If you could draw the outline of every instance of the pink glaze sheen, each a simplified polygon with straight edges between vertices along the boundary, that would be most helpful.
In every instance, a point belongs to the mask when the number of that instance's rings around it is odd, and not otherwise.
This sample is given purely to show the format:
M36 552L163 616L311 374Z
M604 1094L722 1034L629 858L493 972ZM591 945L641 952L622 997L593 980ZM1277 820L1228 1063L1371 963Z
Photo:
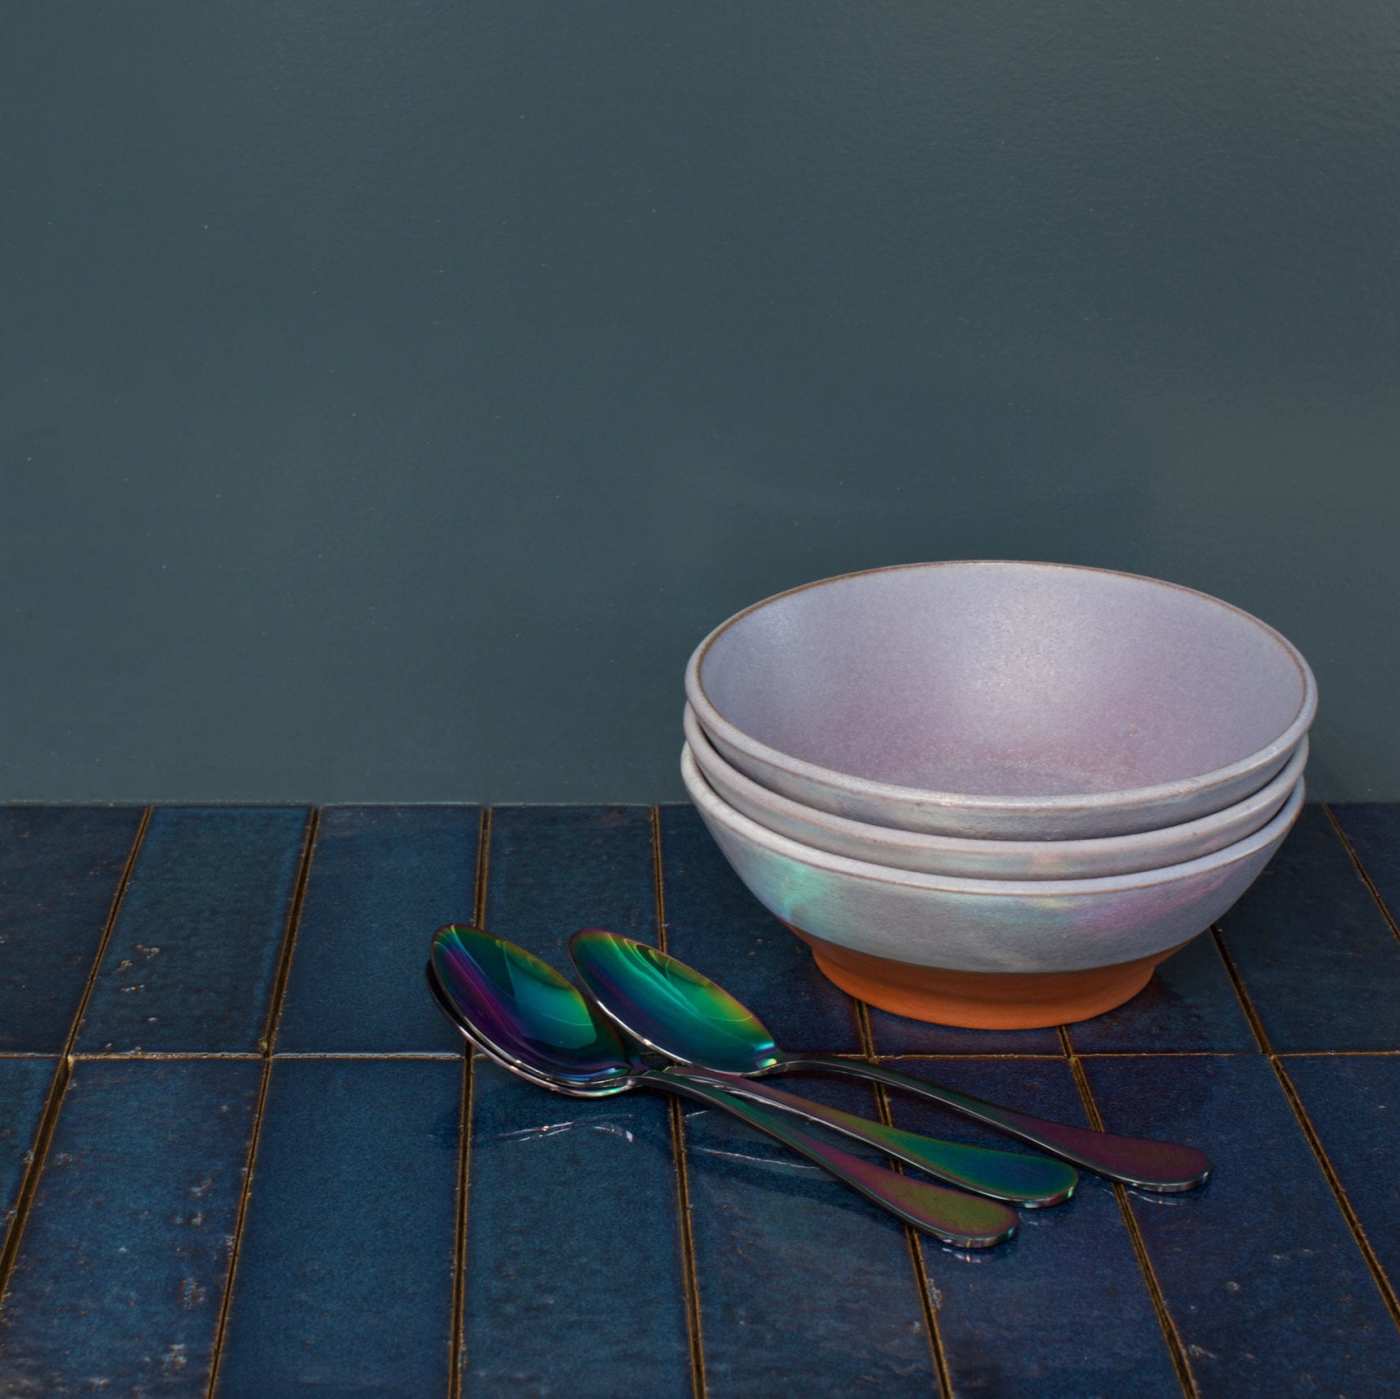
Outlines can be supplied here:
M1284 807L1261 829L1222 850L1188 862L1147 871L1095 879L1025 881L970 879L897 870L819 851L766 829L725 803L705 781L688 748L682 752L681 773L693 803L728 861L756 898L779 919L824 942L892 961L956 971L996 973L1070 972L1129 962L1174 948L1201 933L1242 895L1277 849L1298 815L1305 791L1301 779Z
M1183 824L1242 801L1271 781L1293 757L1316 712L1317 688L1307 664L1285 637L1250 614L1204 593L1136 575L1059 564L1005 561L957 561L881 568L811 583L756 603L720 625L695 649L686 672L686 696L720 756L755 782L804 805L875 825L960 837L1019 840L1081 839L1127 834Z
M724 760L709 741L688 705L683 718L687 743L706 781L724 801L762 826L822 851L893 868L971 878L1033 880L1092 878L1140 871L1196 859L1243 839L1273 818L1297 786L1309 754L1305 737L1288 763L1268 784L1242 802L1185 824L1121 836L1074 840L1004 841L941 836L853 821L798 802L760 786Z

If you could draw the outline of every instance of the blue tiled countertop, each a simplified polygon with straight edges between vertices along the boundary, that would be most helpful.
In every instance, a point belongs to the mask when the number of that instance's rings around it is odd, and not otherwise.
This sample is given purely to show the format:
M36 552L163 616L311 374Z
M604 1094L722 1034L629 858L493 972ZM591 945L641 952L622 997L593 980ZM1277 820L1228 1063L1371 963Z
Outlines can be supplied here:
M854 1003L816 974L805 951L743 892L688 807L0 807L0 1395L562 1395L572 1396L1003 1395L1394 1395L1400 1392L1400 1131L1400 935L1400 806L1310 807L1271 867L1221 925L1164 966L1146 993L1115 1013L1060 1031L981 1033L916 1025ZM1216 1159L1216 1178L1199 1194L1156 1200L1086 1179L1070 1206L1028 1215L1012 1244L972 1259L924 1242L811 1168L713 1113L641 1093L587 1103L548 1095L463 1055L421 982L428 934L449 919L482 921L563 966L565 938L584 925L661 941L751 1002L789 1047L879 1057L1032 1112L1197 1142ZM969 1124L907 1100L876 1101L863 1086L807 1079L802 1091L952 1138L994 1141Z

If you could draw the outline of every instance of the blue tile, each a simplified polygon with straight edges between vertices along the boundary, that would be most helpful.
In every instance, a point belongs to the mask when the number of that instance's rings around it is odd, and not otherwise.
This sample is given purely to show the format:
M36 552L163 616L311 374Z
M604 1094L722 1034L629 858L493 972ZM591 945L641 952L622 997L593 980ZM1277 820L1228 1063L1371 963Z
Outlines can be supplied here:
M0 1059L0 1250L6 1242L23 1177L57 1061L51 1058Z
M1250 891L1220 922L1224 940L1273 1046L1277 1050L1400 1049L1400 947L1322 810L1310 804L1282 848Z
M422 972L432 932L443 923L472 921L480 810L470 806L339 806L321 810L276 1044L278 1051L370 1053L456 1051L462 1042L423 992Z
M467 1394L582 1393L591 1382L603 1392L682 1396L690 1393L689 1351L668 1110L658 1094L637 1094L591 1102L549 1094L479 1060L475 1069L466 1263L463 1378ZM564 969L568 935L581 926L598 926L653 941L655 934L650 812L642 807L506 807L493 812L486 924Z
M78 1050L251 1051L260 1049L303 847L308 815L306 808L266 807L159 808L152 816L77 1041Z
M897 1220L803 1159L725 1115L695 1104L684 1108L692 1218L707 1388L712 1396L894 1394L938 1392L922 1305L904 1228ZM784 1087L868 1116L874 1113L874 1099L866 1087L848 1080L822 1081L785 1079Z
M1060 1396L1180 1395L1171 1357L1112 1188L1085 1173L1075 1198L1066 1205L1039 1211L1023 1211L1021 1232L1009 1245L982 1255L958 1256L925 1241L926 1268L937 1306L938 1322L955 1394ZM951 1059L900 1062L897 1067L970 1093L1058 1120L1082 1124L1086 1121L1069 1066L1064 1060ZM909 1095L892 1091L891 1106L897 1125L934 1135L1006 1150L1025 1149L1010 1139Z
M501 806L492 810L486 926L563 968L568 968L567 941L573 932L583 927L601 927L642 940L655 941L655 897L652 865L650 808L642 806Z
M142 817L142 807L0 807L0 1051L57 1052L64 1047L83 989L93 966L110 908Z
M784 1049L835 1052L860 1049L853 1000L820 973L806 947L752 897L732 871L692 807L683 804L661 807L661 842L669 951L717 981L759 1015Z
M1212 935L1206 932L1159 966L1145 989L1126 1004L1107 1013L1068 1027L1072 1042L1079 1052L1200 1051L1242 1051L1256 1049L1255 1039Z
M1393 1285L1400 1286L1400 1181L1395 1168L1396 1145L1400 1138L1400 1056L1328 1056L1312 1058L1288 1058L1283 1063L1367 1238Z
M454 1061L282 1059L274 1062L219 1375L220 1394L275 1399L312 1392L413 1397L446 1392L451 1352L456 1190L462 1065Z
M79 1062L73 1070L20 1247L0 1326L0 1373L6 1377L5 1393L47 1395L99 1392L112 1394L201 1393L208 1381L261 1070L257 1062L203 1060L179 1062Z
M919 1022L871 1007L869 1012L875 1051L881 1054L948 1054L993 1055L1006 1054L1061 1055L1062 1049L1057 1029L1052 1028L1025 1030L978 1030Z
M464 1392L488 1395L590 1393L689 1396L691 1385L669 1116L663 1096L641 1091L589 1102L553 1095L518 1080L488 1061L478 1061L475 1073L466 1259Z
M1400 803L1357 803L1336 805L1332 809L1363 867L1384 901L1392 918L1400 920Z
M1083 1061L1108 1129L1193 1142L1209 1152L1216 1165L1212 1180L1200 1191L1173 1197L1130 1197L1170 1313L1179 1328L1204 1395L1271 1396L1286 1393L1394 1394L1400 1391L1400 1338L1267 1060L1257 1055L1157 1057L1124 1057Z

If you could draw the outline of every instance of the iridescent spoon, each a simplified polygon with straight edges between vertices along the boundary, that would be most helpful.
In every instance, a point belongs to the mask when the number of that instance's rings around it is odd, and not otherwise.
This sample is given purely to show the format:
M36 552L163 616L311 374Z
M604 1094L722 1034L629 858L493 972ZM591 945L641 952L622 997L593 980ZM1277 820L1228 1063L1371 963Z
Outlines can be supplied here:
M711 1083L731 1093L806 1119L873 1146L949 1184L1014 1205L1037 1208L1061 1203L1071 1197L1079 1179L1074 1169L1057 1160L943 1141L898 1129L746 1079L702 1069L690 1068L685 1077ZM482 948L494 944L510 949L514 946L485 931L451 925L438 933L445 945L454 937Z
M835 1072L871 1080L920 1095L1110 1179L1151 1191L1174 1194L1203 1184L1212 1168L1209 1159L1193 1146L1125 1137L1032 1117L860 1059L784 1053L752 1012L699 972L654 947L603 930L583 930L572 937L569 948L580 978L602 1011L631 1036L670 1059L731 1074L748 1076L805 1071Z
M726 1091L724 1075L646 1066L629 1048L607 1020L593 1011L585 997L544 962L515 945L477 929L451 924L435 933L426 975L440 1008L469 1040L507 1069L537 1085L578 1097L602 1097L644 1086L675 1093L728 1112L804 1156L901 1219L957 1248L987 1248L1011 1237L1017 1218L1008 1207L894 1172L814 1138L782 1117Z

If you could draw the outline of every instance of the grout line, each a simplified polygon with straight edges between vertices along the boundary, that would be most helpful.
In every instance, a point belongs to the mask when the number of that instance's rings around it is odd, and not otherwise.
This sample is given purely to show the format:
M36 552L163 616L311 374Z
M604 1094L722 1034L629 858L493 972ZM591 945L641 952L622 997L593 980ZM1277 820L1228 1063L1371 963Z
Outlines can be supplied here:
M988 1061L993 1060L1064 1062L1064 1054L889 1053L864 1055L851 1051L810 1051L828 1058L864 1059L875 1063ZM194 1059L262 1060L260 1051L103 1051L76 1051L68 1057L76 1061ZM461 1056L451 1051L277 1051L271 1056L275 1059L454 1060ZM1078 1054L1081 1059L1119 1058L1156 1059L1179 1057L1259 1057L1255 1050L1210 1050L1155 1051L1154 1050L1088 1051ZM1298 1049L1274 1051L1279 1059L1325 1057L1400 1057L1400 1049ZM60 1052L24 1051L2 1051L0 1060L51 1060L60 1057Z
M923 1315L933 1371L941 1395L946 1399L952 1399L954 1392L949 1364L936 1310L932 1302L933 1291L921 1242L912 1226L905 1224L903 1229ZM874 1050L874 1033L867 1003L851 998L858 1033L868 1059L877 1060ZM894 1127L891 1105L887 1090L883 1084L871 1083L878 1119L886 1127ZM890 1166L897 1172L904 1173L904 1164L898 1161L890 1161Z
M868 1060L873 1062L993 1060L1062 1061L1065 1055L1046 1053L889 1052L866 1055L858 1051L812 1051L825 1057ZM80 1060L151 1058L210 1058L263 1059L262 1051L217 1051L96 1050L75 1052L70 1057ZM367 1059L422 1058L455 1059L461 1056L454 1051L297 1051L275 1050L271 1057L278 1059L307 1058L362 1058ZM1257 1053L1253 1050L1144 1050L1082 1051L1080 1058L1238 1057ZM1400 1049L1301 1049L1277 1052L1280 1057L1320 1056L1325 1055L1349 1057L1400 1055ZM0 1060L58 1058L62 1051L0 1051Z
M2 1319L9 1286L18 1257L21 1242L38 1190L38 1184L45 1168L62 1101L71 1082L72 1060L65 1057L59 1059L51 1079L44 1106L29 1154L28 1167L17 1193L15 1208L9 1220L9 1233L0 1252L0 1319Z
M1393 1322L1400 1328L1400 1300L1366 1234L1363 1226L1308 1114L1301 1098L1284 1067L1276 1057L1271 1056L1272 1066L1307 1141L1335 1197L1343 1215L1355 1238Z
M1300 1096L1288 1075L1281 1056L1274 1051L1237 968L1229 954L1217 926L1212 929L1236 994L1304 1137L1350 1231L1393 1322L1400 1328L1400 1300L1347 1194Z
M1388 906L1384 897L1364 866L1352 842L1329 803L1324 802L1320 805L1334 832L1345 849L1358 876L1367 889L1394 937L1400 941L1400 925Z
M686 1311L692 1393L695 1399L701 1399L708 1393L703 1342L703 1333L693 1226L693 1210L688 1174L683 1107L680 1097L672 1096L668 1106L673 1157L675 1164L677 1211L682 1260L683 1286ZM650 837L657 945L663 952L667 950L668 938L662 853L662 837L659 806L650 809Z
M862 1055L858 1049L811 1050L830 1059L864 1059L877 1064L918 1063L952 1064L988 1060L1064 1063L1064 1056L1045 1053L1018 1055L969 1055L951 1050L942 1054L890 1052L886 1055ZM104 1060L163 1059L262 1059L262 1053L255 1049L80 1049L68 1056L78 1063L100 1063ZM272 1059L420 1059L453 1060L463 1057L450 1049L275 1049ZM1261 1055L1258 1049L1088 1049L1079 1051L1078 1059L1244 1059ZM1274 1052L1275 1059L1393 1059L1400 1054L1400 1049L1281 1049ZM62 1055L62 1049L48 1054L38 1049L0 1049L0 1059L56 1059Z
M5 1297L18 1256L21 1241L38 1188L56 1127L62 1100L71 1080L74 1048L136 864L154 809L148 805L144 810L115 889L87 978L73 1014L49 1087L29 1156L28 1165L16 1195L7 1237L0 1252L0 1311L4 1305Z
M465 1353L466 1257L476 1055L474 1048L465 1042L460 1055L462 1062L462 1078L459 1111L459 1135L455 1206L453 1282L452 1287L448 1399L461 1399L464 1381ZM477 837L471 921L474 926L483 927L485 923L493 823L493 808L485 805L481 810Z
M1183 1392L1192 1399L1199 1399L1200 1389L1189 1362L1185 1345L1167 1304L1164 1291L1157 1276L1125 1187L1119 1182L1113 1182L1112 1187L1132 1248ZM1059 1031L1074 1081L1091 1127L1101 1133L1106 1127L1079 1056L1074 1049L1066 1027L1061 1026Z
M144 811L116 889L103 930L95 957L74 1015L62 1053L66 1059L72 1054L112 936L153 814L153 807L147 807Z
M1025 1060L1038 1061L1049 1060L1060 1061L1064 1057L1058 1053L975 1053L947 1052L942 1053L926 1052L886 1052L866 1054L829 1054L824 1057L842 1057L868 1059L877 1063L905 1061L923 1061L956 1062L966 1060Z
M243 1180L232 1235L228 1267L215 1328L206 1394L210 1397L215 1393L222 1357L249 1201L257 1153L270 1085L272 1059L263 1058L243 1174Z
M68 1056L70 1062L128 1062L151 1061L156 1062L175 1061L179 1062L217 1060L260 1062L264 1056L257 1051L156 1051L135 1050L129 1051L77 1052Z
M319 808L313 807L309 813L303 839L297 878L288 911L279 962L260 1045L262 1066L243 1172L243 1180L229 1248L229 1260L215 1327L206 1395L213 1396L217 1387L254 1176L274 1062L273 1051L281 1020L282 1008L319 828Z
M1245 990L1240 974L1226 945L1218 924L1213 924L1210 932L1231 983L1238 1002L1254 1036L1259 1052L1272 1059L1274 1052L1266 1031L1250 997Z
M271 1057L278 1062L316 1060L381 1062L388 1061L415 1061L454 1062L463 1056L449 1051L376 1051L368 1052L346 1051L278 1051Z
M319 832L319 809L313 807L308 815L299 860L298 873L288 911L276 977L274 981L263 1034L260 1038L261 1057L270 1060L274 1052L284 1007L286 993Z
M1115 1058L1120 1057L1139 1059L1144 1058L1199 1057L1256 1057L1256 1050L1227 1050L1201 1049L1197 1050L1149 1051L1145 1050L1101 1051L1075 1051L1079 1059Z
M455 1177L453 1279L449 1330L448 1393L451 1399L459 1399L462 1394L462 1374L464 1328L467 1161L470 1143L473 1092L472 1051L469 1046L459 1056L461 1065L460 1074L458 1163Z
M263 1034L259 1046L265 1056L273 1052L280 1027L286 992L298 937L301 913L319 831L320 811L313 806L305 828L297 882L295 886Z

